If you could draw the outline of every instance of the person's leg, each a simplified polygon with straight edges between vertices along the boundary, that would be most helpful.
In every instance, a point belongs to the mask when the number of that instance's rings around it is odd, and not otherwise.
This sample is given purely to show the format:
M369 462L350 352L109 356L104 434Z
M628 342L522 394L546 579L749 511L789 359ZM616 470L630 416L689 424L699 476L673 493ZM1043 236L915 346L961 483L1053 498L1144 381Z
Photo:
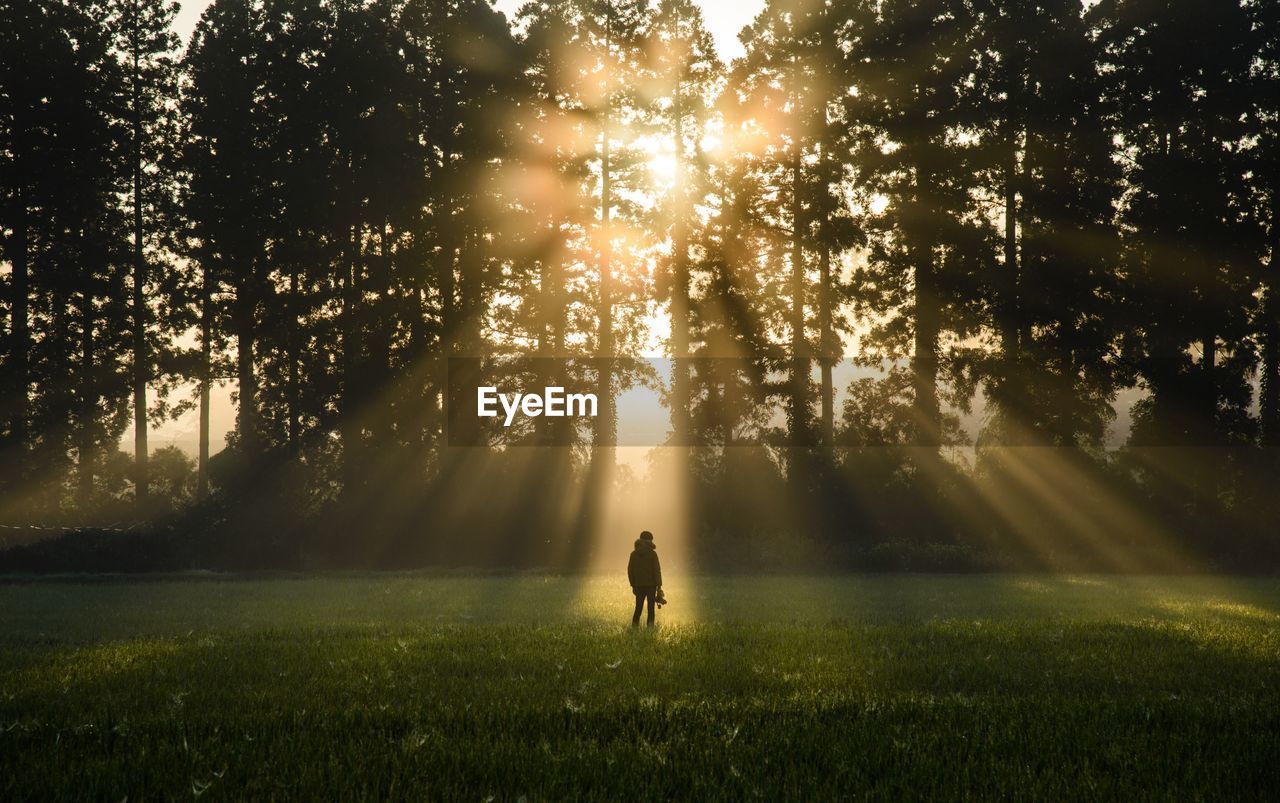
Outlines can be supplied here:
M656 588L651 588L647 590L647 625L651 627L655 625L655 610Z
M645 597L644 592L637 592L635 595L635 608L632 623L633 627L639 625L643 604Z

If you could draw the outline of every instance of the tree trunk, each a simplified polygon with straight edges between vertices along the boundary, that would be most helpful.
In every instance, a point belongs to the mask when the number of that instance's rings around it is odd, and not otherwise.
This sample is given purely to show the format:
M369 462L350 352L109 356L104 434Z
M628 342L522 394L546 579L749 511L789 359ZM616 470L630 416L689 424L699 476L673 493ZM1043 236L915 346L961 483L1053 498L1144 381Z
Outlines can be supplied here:
M1006 84L1008 89L1005 103L1003 185L1003 266L998 285L1000 291L996 300L997 324L1002 353L998 393L1003 422L1002 440L1007 445L1021 445L1029 423L1025 402L1022 357L1020 279L1018 239L1019 234L1018 183L1019 170L1018 147L1019 134L1015 120L1017 105L1014 76L1009 74Z
M829 204L824 203L825 208L821 216L820 223L822 230L821 242L819 304L821 387L822 444L828 447L835 446L835 430L833 366L841 358L841 351L834 327L834 293L832 273L832 252L834 248L831 221L832 210ZM830 188L835 182L829 143L822 148L823 172L822 198L829 199Z
M1024 197L1023 202L1015 204L1014 225L1016 233L1015 252L1012 294L1013 308L1012 312L1017 344L1017 358L1025 361L1032 346L1032 316L1028 314L1026 294L1025 224L1026 206ZM1024 157L1017 162L1015 173L1014 192L1025 196L1025 189L1031 185L1030 162L1028 154L1033 146L1032 132L1024 129ZM1025 382L1025 377L1020 377L1019 382Z
M1265 447L1280 447L1280 297L1280 260L1280 208L1273 215L1271 230L1271 249L1267 267L1267 277L1262 312L1262 367L1260 403L1261 444Z
M256 382L254 365L256 304L252 278L243 279L237 291L235 310L237 345L237 374L239 397L237 424L243 450L250 455L256 455L258 447L257 434ZM256 259L249 259L251 277L256 271Z
M1218 400L1219 395L1217 386L1216 363L1217 350L1216 335L1209 330L1202 338L1201 387L1202 408L1200 413L1202 433L1198 445L1205 446L1216 445L1216 423Z
M1017 166L1016 139L1011 130L1006 137L1006 160L1004 168L1004 236L1003 240L1004 270L1002 285L1000 332L1007 373L1015 372L1019 360L1018 317L1019 300L1018 296L1019 272L1017 236L1017 190L1016 186Z
M1219 460L1216 417L1218 396L1216 384L1216 335L1209 331L1202 339L1201 384L1200 392L1201 408L1196 425L1197 432L1192 444L1197 450L1190 455L1200 470L1193 475L1193 504L1198 512L1212 513L1217 495L1217 480L1220 468Z
M394 328L396 318L393 257L391 245L390 223L385 214L378 228L379 252L377 262L379 270L378 291L382 313L377 316L376 330L378 335L378 374L376 386L379 391L379 408L374 415L374 421L379 429L379 437L384 447L390 447L395 431L395 400L392 359Z
M594 446L599 447L612 447L616 440L616 420L613 395L613 360L615 347L614 339L611 223L612 191L611 136L611 108L606 104L602 129L600 253L597 350L599 411L594 430ZM605 103L610 104L609 86L606 86Z
M341 355L341 408L339 416L340 439L342 444L341 470L343 479L342 494L352 495L359 484L360 470L358 457L362 431L359 418L361 414L357 372L358 346L356 339L357 271L355 250L358 246L355 225L345 226L343 236L345 240L341 276L342 309L340 313Z
M447 359L457 356L457 321L455 267L454 261L456 253L453 241L453 230L456 224L452 219L453 211L453 198L446 198L444 219L447 231L442 238L443 242L437 266L437 281L441 298L440 305L440 352L442 364L437 380L442 394L447 393Z
M566 387L568 383L567 368L564 358L564 349L568 328L567 290L565 286L564 267L561 261L558 224L553 220L548 226L548 247L541 263L540 290L541 302L539 355L542 359L540 367L548 386ZM540 430L539 442L543 445L568 445L568 434L573 425L565 418L552 419L542 415L536 420Z
M937 390L938 358L937 349L941 325L939 301L935 286L932 238L926 233L932 217L927 215L924 200L928 195L929 182L917 164L916 171L915 205L916 229L910 239L910 261L914 269L915 286L913 302L913 316L915 323L912 366L917 445L936 449L941 443L941 417Z
M469 222L464 211L457 226L463 230L459 242L457 281L456 320L454 325L453 354L461 359L457 364L458 373L450 378L454 392L474 393L474 388L482 384L484 347L482 331L484 290L482 273L486 256L483 250L483 238L480 232L468 228ZM462 442L471 445L483 445L488 443L486 431L476 416L463 413L450 423L461 428ZM459 398L459 411L470 411L470 400Z
M145 509L149 495L147 409L147 386L150 358L147 346L147 328L148 318L145 294L147 273L144 256L142 194L143 167L142 159L141 76L138 53L136 47L133 54L132 92L133 164L133 247L134 269L132 296L133 318L133 413L134 421L136 502L140 508Z
M675 122L674 138L675 172L673 234L671 321L672 377L672 423L676 446L689 446L691 438L689 354L691 345L690 318L689 231L686 219L686 207L684 165L683 116L681 99L677 88L674 108Z
M12 374L5 391L5 406L10 411L9 436L13 453L10 458L17 467L18 480L24 477L27 461L30 375L29 356L30 342L29 325L29 265L28 210L20 187L14 200L15 220L13 234L8 238L9 256L12 268L11 283L12 292L11 301L12 321L10 335L8 364Z
M797 112L793 112L791 154L791 195L790 292L790 386L789 435L793 446L809 445L810 434L809 417L809 401L810 367L808 345L805 335L805 292L803 178L801 135L801 125ZM793 73L793 93L798 79ZM798 92L793 101L798 109Z
M208 468L210 445L210 394L212 378L213 296L212 283L210 273L207 267L202 271L201 290L201 357L199 387L200 398L197 479L197 499L204 499L208 493L209 483Z
M78 484L78 505L82 515L87 511L93 497L94 483L95 441L94 434L97 400L97 384L95 380L93 327L94 323L92 298L86 291L82 296L81 319L80 409L79 416L77 476Z
M462 248L459 258L459 308L458 347L461 357L480 358L485 350L483 339L484 289L483 275L485 259L483 232L475 229L466 230L461 243Z
M561 382L556 381L553 360L558 350L558 343L554 335L554 296L559 293L557 261L550 248L538 261L539 272L538 283L538 317L536 323L537 342L535 368L541 387L562 386ZM553 441L551 417L541 416L534 421L536 443L541 446L551 445Z
M301 386L300 375L300 360L297 331L299 325L297 312L298 294L298 269L296 265L291 267L289 278L289 298L286 306L287 322L286 344L288 364L288 388L289 400L287 414L287 441L289 452L296 455L300 449Z
M438 365L435 373L441 407L444 414L441 436L459 443L469 443L469 436L479 419L461 414L462 410L468 409L466 401L453 397L454 391L462 389L462 378L450 376L450 360L460 356L461 308L459 301L459 283L456 275L461 251L459 230L462 224L456 213L459 203L449 183L453 178L448 173L453 156L451 150L447 148L442 151L438 167L445 178L446 189L440 204L443 210L442 223L439 234L441 245L435 266L440 297L440 335Z
M1272 279L1268 285L1263 306L1263 340L1260 409L1261 443L1264 447L1280 447L1280 323L1277 319L1280 309L1276 296L1280 286Z
M941 444L940 408L937 391L938 360L937 343L939 332L939 313L936 295L932 288L932 267L929 247L921 245L914 260L917 285L914 302L914 316L916 321L912 367L914 381L915 411L917 422L917 445L934 448Z

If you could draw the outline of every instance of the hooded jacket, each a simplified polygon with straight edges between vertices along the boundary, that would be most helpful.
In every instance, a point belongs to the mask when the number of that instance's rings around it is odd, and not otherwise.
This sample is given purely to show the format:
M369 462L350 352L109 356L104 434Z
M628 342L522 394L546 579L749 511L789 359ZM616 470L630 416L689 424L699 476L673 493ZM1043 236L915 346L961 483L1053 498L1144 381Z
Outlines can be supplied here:
M628 577L630 585L634 588L658 587L662 585L660 562L653 542L645 539L636 539L635 548L631 554L628 565Z

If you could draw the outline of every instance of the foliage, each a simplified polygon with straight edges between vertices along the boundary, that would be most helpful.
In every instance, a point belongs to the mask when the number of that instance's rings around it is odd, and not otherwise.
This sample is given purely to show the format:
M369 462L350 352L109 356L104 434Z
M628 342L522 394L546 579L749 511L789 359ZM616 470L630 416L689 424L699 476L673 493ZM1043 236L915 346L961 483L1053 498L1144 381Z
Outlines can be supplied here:
M1224 562L1269 552L1280 378L1275 274L1279 29L1272 3L1194 0L769 1L743 34L744 56L722 65L697 6L686 0L534 0L508 20L482 0L215 0L179 54L168 0L4 0L0 51L0 388L0 520L19 526L221 527L228 546L262 528L291 533L323 522L324 554L365 526L371 541L343 547L356 563L402 544L396 559L446 554L482 470L521 490L477 516L485 539L504 544L518 530L570 535L582 554L617 465L615 396L657 379L631 359L653 351L676 357L666 400L673 444L703 447L672 472L689 472L693 532L741 532L753 510L773 534L807 533L828 548L853 554L908 533L924 543L971 544L1078 529L1076 510L1106 508L1117 522L1140 519ZM590 431L543 420L496 435L457 411L456 392L480 381L593 387L603 406ZM201 429L193 484L169 453L148 461L147 424L198 409ZM233 384L237 423L224 446L210 443L212 390L225 381ZM991 457L1002 448L1061 448L1053 460ZM135 469L124 473L118 448L132 410ZM862 372L840 389L834 367L845 354ZM1127 411L1132 421L1124 451L1109 432ZM962 512L968 496L980 497L989 520ZM450 448L453 441L490 446L491 455ZM1097 528L1127 544L1124 527Z

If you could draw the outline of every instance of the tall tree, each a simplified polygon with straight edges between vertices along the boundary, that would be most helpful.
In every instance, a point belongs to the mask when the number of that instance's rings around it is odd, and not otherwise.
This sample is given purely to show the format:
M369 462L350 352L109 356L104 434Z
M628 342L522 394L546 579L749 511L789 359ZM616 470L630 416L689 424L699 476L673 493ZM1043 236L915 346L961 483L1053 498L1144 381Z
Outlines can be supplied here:
M196 29L184 61L188 84L184 100L189 127L183 162L190 176L185 213L192 222L192 233L200 245L198 253L207 261L200 266L212 279L205 296L222 300L224 287L229 291L228 328L234 336L237 389L237 440L240 451L251 457L259 452L258 378L255 361L260 306L264 297L266 196L262 181L265 171L261 62L262 9L250 0L216 0L206 11Z
M1119 126L1129 186L1121 212L1127 235L1126 269L1139 322L1132 353L1151 395L1135 429L1135 443L1174 445L1221 443L1223 415L1242 402L1248 356L1240 349L1253 297L1253 267L1247 244L1255 241L1243 212L1245 170L1240 153L1251 54L1248 19L1240 2L1105 0L1092 9L1113 83L1110 91L1119 106Z
M455 384L459 387L473 383L472 370L485 352L485 330L499 275L499 252L507 247L510 236L492 223L506 215L505 186L497 179L510 167L506 158L515 100L511 85L521 71L515 43L504 19L479 0L464 0L448 3L412 2L406 11L417 52L418 77L415 91L421 129L429 146L425 161L426 214L421 245L432 272L429 283L438 289L438 303L429 312L438 329L435 392L443 398L447 382L447 359L467 357L455 365L462 373ZM479 434L474 428L460 435L469 441ZM452 423L467 428L473 421L457 418ZM424 329L417 336L423 342Z
M862 52L868 63L860 88L865 132L859 152L866 178L864 188L873 206L877 195L883 199L883 212L869 221L873 238L866 266L856 273L859 301L876 321L865 341L867 357L910 358L913 386L914 443L932 450L942 443L942 411L939 391L940 369L945 364L944 335L949 335L953 346L976 332L979 301L973 290L986 254L988 222L978 211L971 189L975 186L974 142L960 134L972 126L972 108L968 98L975 68L972 56L974 24L968 5L960 0L930 0L918 3L892 1L881 4L877 32Z
M692 400L689 358L693 351L692 290L692 251L699 226L698 207L705 207L712 188L703 144L708 132L722 71L710 33L706 29L700 8L690 0L663 0L657 6L649 36L650 66L654 74L656 133L669 143L657 149L660 161L653 165L658 199L655 227L669 238L670 256L665 269L670 314L672 369L669 403L675 444L690 445L692 432L690 415ZM663 175L667 153L670 159L670 176Z
M744 97L728 86L716 101L716 125L705 156L710 165L707 221L696 230L698 259L691 265L699 290L693 297L691 333L697 358L691 382L691 423L699 444L716 445L761 441L770 416L767 376L774 359L768 339L771 319L775 319L779 299L765 291L768 234L755 222L760 218L757 208L763 193L755 151L759 146L756 129Z
M1257 331L1261 342L1259 413L1262 445L1269 448L1280 447L1280 105L1276 100L1280 91L1280 10L1273 3L1255 2L1250 5L1253 36L1258 58L1254 61L1250 97L1250 134L1257 139L1249 153L1255 215L1265 233L1262 256L1266 263L1262 281L1262 303L1258 311Z
M767 5L744 40L748 51L736 70L741 79L735 91L741 92L763 135L761 158L756 165L764 182L760 224L776 234L779 290L788 306L776 326L785 333L787 382L785 394L789 441L795 444L834 443L834 391L832 371L842 352L841 339L844 327L841 263L859 237L851 215L856 166L851 163L852 135L859 125L854 118L855 74L861 65L850 53L858 49L867 29L869 6L861 3L836 4L813 0L778 0ZM819 366L818 417L815 422L812 371L815 358Z
M170 120L167 107L176 99L176 54L178 38L171 29L179 4L170 0L113 0L108 10L115 40L114 44L126 81L122 115L129 131L127 163L133 247L133 272L131 289L133 410L136 500L145 509L149 488L147 428L148 422L147 387L153 376L151 316L148 304L154 285L147 266L157 240L164 230L156 219L159 206L172 197L164 151L174 143L167 130Z
M51 266L57 274L53 284L68 292L68 318L64 332L78 342L68 344L68 352L75 355L74 424L77 459L77 505L83 513L93 509L97 478L104 457L113 449L123 427L127 383L125 365L130 320L125 301L124 218L116 206L117 161L113 158L127 136L118 124L114 105L125 82L125 72L110 50L109 31L99 23L104 9L90 6L68 15L69 33L75 45L76 75L66 88L72 93L62 147L67 173L58 215L67 246ZM59 381L46 375L45 382Z
M417 108L401 55L408 46L392 3L333 3L323 54L318 65L324 116L324 139L331 151L329 178L334 189L332 242L340 244L335 274L338 278L340 349L338 417L342 441L343 491L351 497L370 477L371 438L386 442L392 421L390 387L397 316L390 310L395 302L397 231L414 213L411 207L417 202L411 183L423 175L423 158L411 112Z
M782 0L768 4L752 25L744 42L747 53L735 69L734 90L742 94L764 132L755 164L765 194L757 206L758 225L773 233L773 273L779 298L786 301L772 327L786 342L779 344L788 375L784 395L788 442L797 446L809 444L812 434L811 346L808 329L811 289L808 276L813 244L809 235L813 219L807 191L809 169L806 160L813 136L814 86L820 79L804 56L804 38L812 26L809 19L819 4L805 0Z
M521 225L510 232L514 259L506 291L521 299L517 321L522 330L509 333L516 339L527 338L541 386L566 386L571 357L588 356L574 345L590 336L585 316L574 313L590 305L584 289L587 283L589 233L595 205L585 188L594 151L594 128L585 113L583 94L575 89L585 44L575 3L567 2L529 3L521 8L516 22L524 31L521 43L526 94L515 121L518 146L513 154L510 201ZM535 440L544 444L568 445L575 439L568 424L543 417Z
M296 462L320 441L330 420L334 397L330 363L323 355L336 349L327 309L335 300L328 283L337 251L329 228L336 192L330 179L325 92L330 88L320 68L331 28L331 14L325 3L276 0L264 4L262 57L264 125L262 163L269 216L263 221L269 296L260 313L261 338L257 356L261 372L262 436Z
M989 285L995 290L990 307L1000 351L988 381L1000 443L1100 444L1119 378L1114 352L1119 328L1115 325L1117 238L1112 219L1119 188L1118 170L1112 157L1112 132L1098 68L1098 53L1077 0L1020 0L1020 2L979 4L979 57L975 130L986 156L981 185L1000 218L1001 260Z
M6 461L15 476L4 477L22 490L12 498L20 499L29 514L59 513L67 506L63 491L74 486L79 509L89 511L97 501L97 476L122 427L124 332L119 214L115 206L115 152L119 140L113 112L122 77L111 54L100 5L51 3L4 9L19 26L13 52L23 63L18 65L7 50L0 73L4 123L0 123L0 192L3 196L4 255L10 266L10 349L6 355L6 408L9 439ZM74 455L75 483L70 475Z
M0 415L3 419L5 470L0 481L15 488L29 475L32 366L31 361L31 275L35 236L33 230L39 218L38 177L49 158L49 109L46 93L54 87L51 63L40 55L53 53L60 34L55 15L48 14L45 5L27 0L6 0L0 7L8 23L0 28L0 87L0 216L0 242L9 269L6 282L5 312L8 323L5 341Z
M633 191L643 164L633 144L647 109L636 87L644 66L643 44L650 16L646 0L581 0L581 22L588 58L581 81L585 109L598 126L598 216L593 246L596 256L596 340L599 409L594 436L595 446L610 448L616 445L617 424L615 402L617 383L615 360L619 355L619 340L633 339L634 315L618 316L620 302L636 300L629 291L639 276L632 247L618 248L625 235L624 227L635 222L635 206L626 191Z

